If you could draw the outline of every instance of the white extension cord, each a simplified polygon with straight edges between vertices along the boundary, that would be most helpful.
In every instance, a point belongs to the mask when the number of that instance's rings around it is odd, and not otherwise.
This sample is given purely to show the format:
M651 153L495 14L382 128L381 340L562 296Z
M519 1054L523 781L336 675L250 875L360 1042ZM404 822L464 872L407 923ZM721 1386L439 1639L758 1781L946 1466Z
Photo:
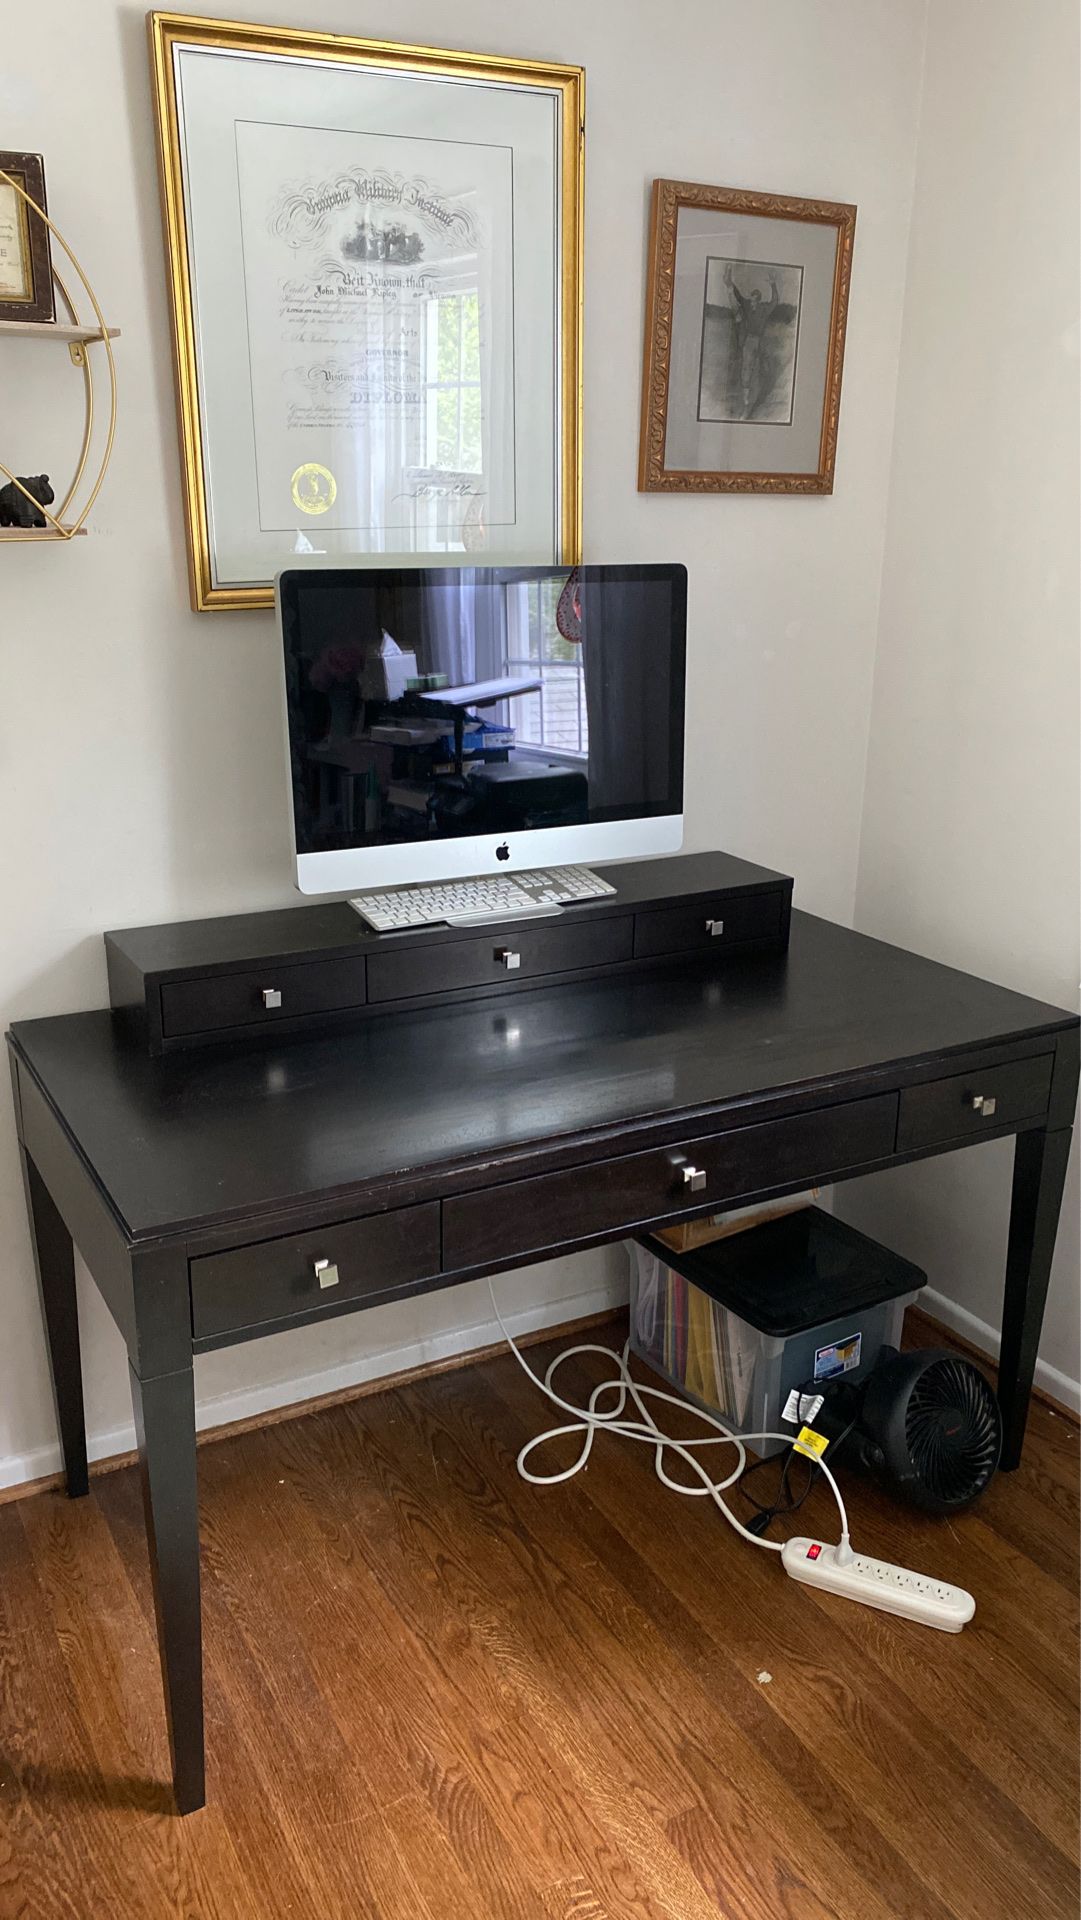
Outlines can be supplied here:
M971 1618L976 1604L968 1593L911 1571L856 1555L851 1546L845 1504L833 1472L820 1457L816 1463L830 1485L840 1515L841 1535L837 1546L802 1538L782 1544L759 1537L742 1524L722 1496L740 1478L746 1464L745 1441L773 1439L792 1445L792 1435L773 1432L736 1435L715 1416L680 1396L634 1381L629 1370L629 1338L620 1353L590 1342L567 1348L552 1361L542 1379L532 1370L503 1320L490 1279L492 1309L509 1347L528 1378L571 1422L541 1432L523 1446L517 1457L517 1471L529 1485L548 1486L568 1481L587 1466L596 1434L602 1430L653 1447L656 1475L669 1490L691 1497L710 1497L730 1526L753 1545L780 1554L786 1571L797 1581L954 1633ZM563 1362L589 1353L617 1363L617 1373L595 1385L585 1408L563 1398L551 1383ZM527 1463L536 1449L561 1436L581 1436L578 1456L564 1469L546 1474L533 1471ZM669 1403L702 1422L711 1431L699 1437L678 1439L659 1427L646 1402ZM726 1478L713 1479L694 1449L727 1444L736 1450L736 1464ZM698 1484L673 1479L665 1464L670 1452L687 1465ZM616 1404L601 1412L600 1401L614 1392ZM623 1417L629 1401L639 1417Z

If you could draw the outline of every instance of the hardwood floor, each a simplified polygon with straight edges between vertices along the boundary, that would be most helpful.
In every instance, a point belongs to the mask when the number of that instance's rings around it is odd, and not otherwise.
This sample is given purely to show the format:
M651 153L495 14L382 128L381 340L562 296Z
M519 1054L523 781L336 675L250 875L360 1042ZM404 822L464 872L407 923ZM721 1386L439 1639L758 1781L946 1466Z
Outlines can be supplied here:
M849 1478L856 1544L971 1587L978 1600L974 1625L950 1638L794 1586L771 1557L737 1541L707 1501L680 1501L657 1482L648 1451L601 1439L583 1478L542 1491L515 1474L516 1450L545 1419L545 1405L506 1356L201 1448L210 1805L184 1821L170 1815L164 1731L138 1480L130 1467L98 1478L81 1503L49 1491L0 1508L0 1917L4 1920L285 1920L827 1920L1074 1920L1077 1913L1078 1427L1037 1404L1021 1471L999 1479L977 1509L949 1524L923 1519ZM793 1530L834 1530L830 1503L816 1495ZM616 1344L617 1325L588 1336Z

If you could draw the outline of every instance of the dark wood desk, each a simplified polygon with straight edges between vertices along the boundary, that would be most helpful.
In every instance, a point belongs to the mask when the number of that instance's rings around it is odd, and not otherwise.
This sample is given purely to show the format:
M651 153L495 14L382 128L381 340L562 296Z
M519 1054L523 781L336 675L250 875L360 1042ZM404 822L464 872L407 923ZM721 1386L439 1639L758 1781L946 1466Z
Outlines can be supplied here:
M193 1354L620 1237L629 1231L1012 1134L1016 1140L1000 1373L1007 1469L1019 1461L1079 1083L1076 1017L802 914L793 915L790 952L627 972L400 1011L323 1037L281 1038L153 1058L108 1011L23 1022L10 1032L16 1107L69 1493L88 1489L72 1241L79 1247L128 1344L177 1801L182 1812L203 1804L204 1778ZM689 1163L707 1173L704 1191L686 1185Z

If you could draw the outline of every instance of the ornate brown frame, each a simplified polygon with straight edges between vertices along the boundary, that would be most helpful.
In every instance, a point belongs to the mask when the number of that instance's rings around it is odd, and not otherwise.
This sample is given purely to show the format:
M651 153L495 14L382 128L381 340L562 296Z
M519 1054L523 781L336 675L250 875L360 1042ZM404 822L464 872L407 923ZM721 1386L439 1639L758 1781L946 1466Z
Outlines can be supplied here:
M36 153L4 151L0 153L0 170L16 187L16 200L31 285L30 295L19 299L0 299L0 321L50 323L55 321L55 300L52 271L49 229L38 213L47 214L43 157Z
M659 179L653 182L649 242L638 486L641 491L735 492L830 494L833 489L841 384L856 209L853 205ZM668 406L676 237L679 209L685 206L829 225L838 229L818 471L792 473L678 470L663 466Z

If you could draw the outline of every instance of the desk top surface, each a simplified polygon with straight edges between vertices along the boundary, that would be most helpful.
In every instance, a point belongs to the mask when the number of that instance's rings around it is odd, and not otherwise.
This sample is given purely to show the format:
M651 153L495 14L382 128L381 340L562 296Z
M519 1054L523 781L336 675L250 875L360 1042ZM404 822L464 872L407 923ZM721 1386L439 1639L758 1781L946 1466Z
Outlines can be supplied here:
M716 971L674 966L434 1008L397 1011L321 1038L237 1044L153 1058L124 1036L107 1010L16 1023L11 1037L134 1240L257 1217L317 1199L368 1200L407 1199L456 1174L459 1187L492 1177L492 1164L519 1155L524 1163L494 1177L545 1168L605 1129L654 1126L739 1106L750 1120L768 1112L772 1096L815 1098L837 1084L841 1095L873 1072L930 1058L948 1074L950 1053L1073 1028L1077 1016L805 914L796 913L788 953L731 963Z

